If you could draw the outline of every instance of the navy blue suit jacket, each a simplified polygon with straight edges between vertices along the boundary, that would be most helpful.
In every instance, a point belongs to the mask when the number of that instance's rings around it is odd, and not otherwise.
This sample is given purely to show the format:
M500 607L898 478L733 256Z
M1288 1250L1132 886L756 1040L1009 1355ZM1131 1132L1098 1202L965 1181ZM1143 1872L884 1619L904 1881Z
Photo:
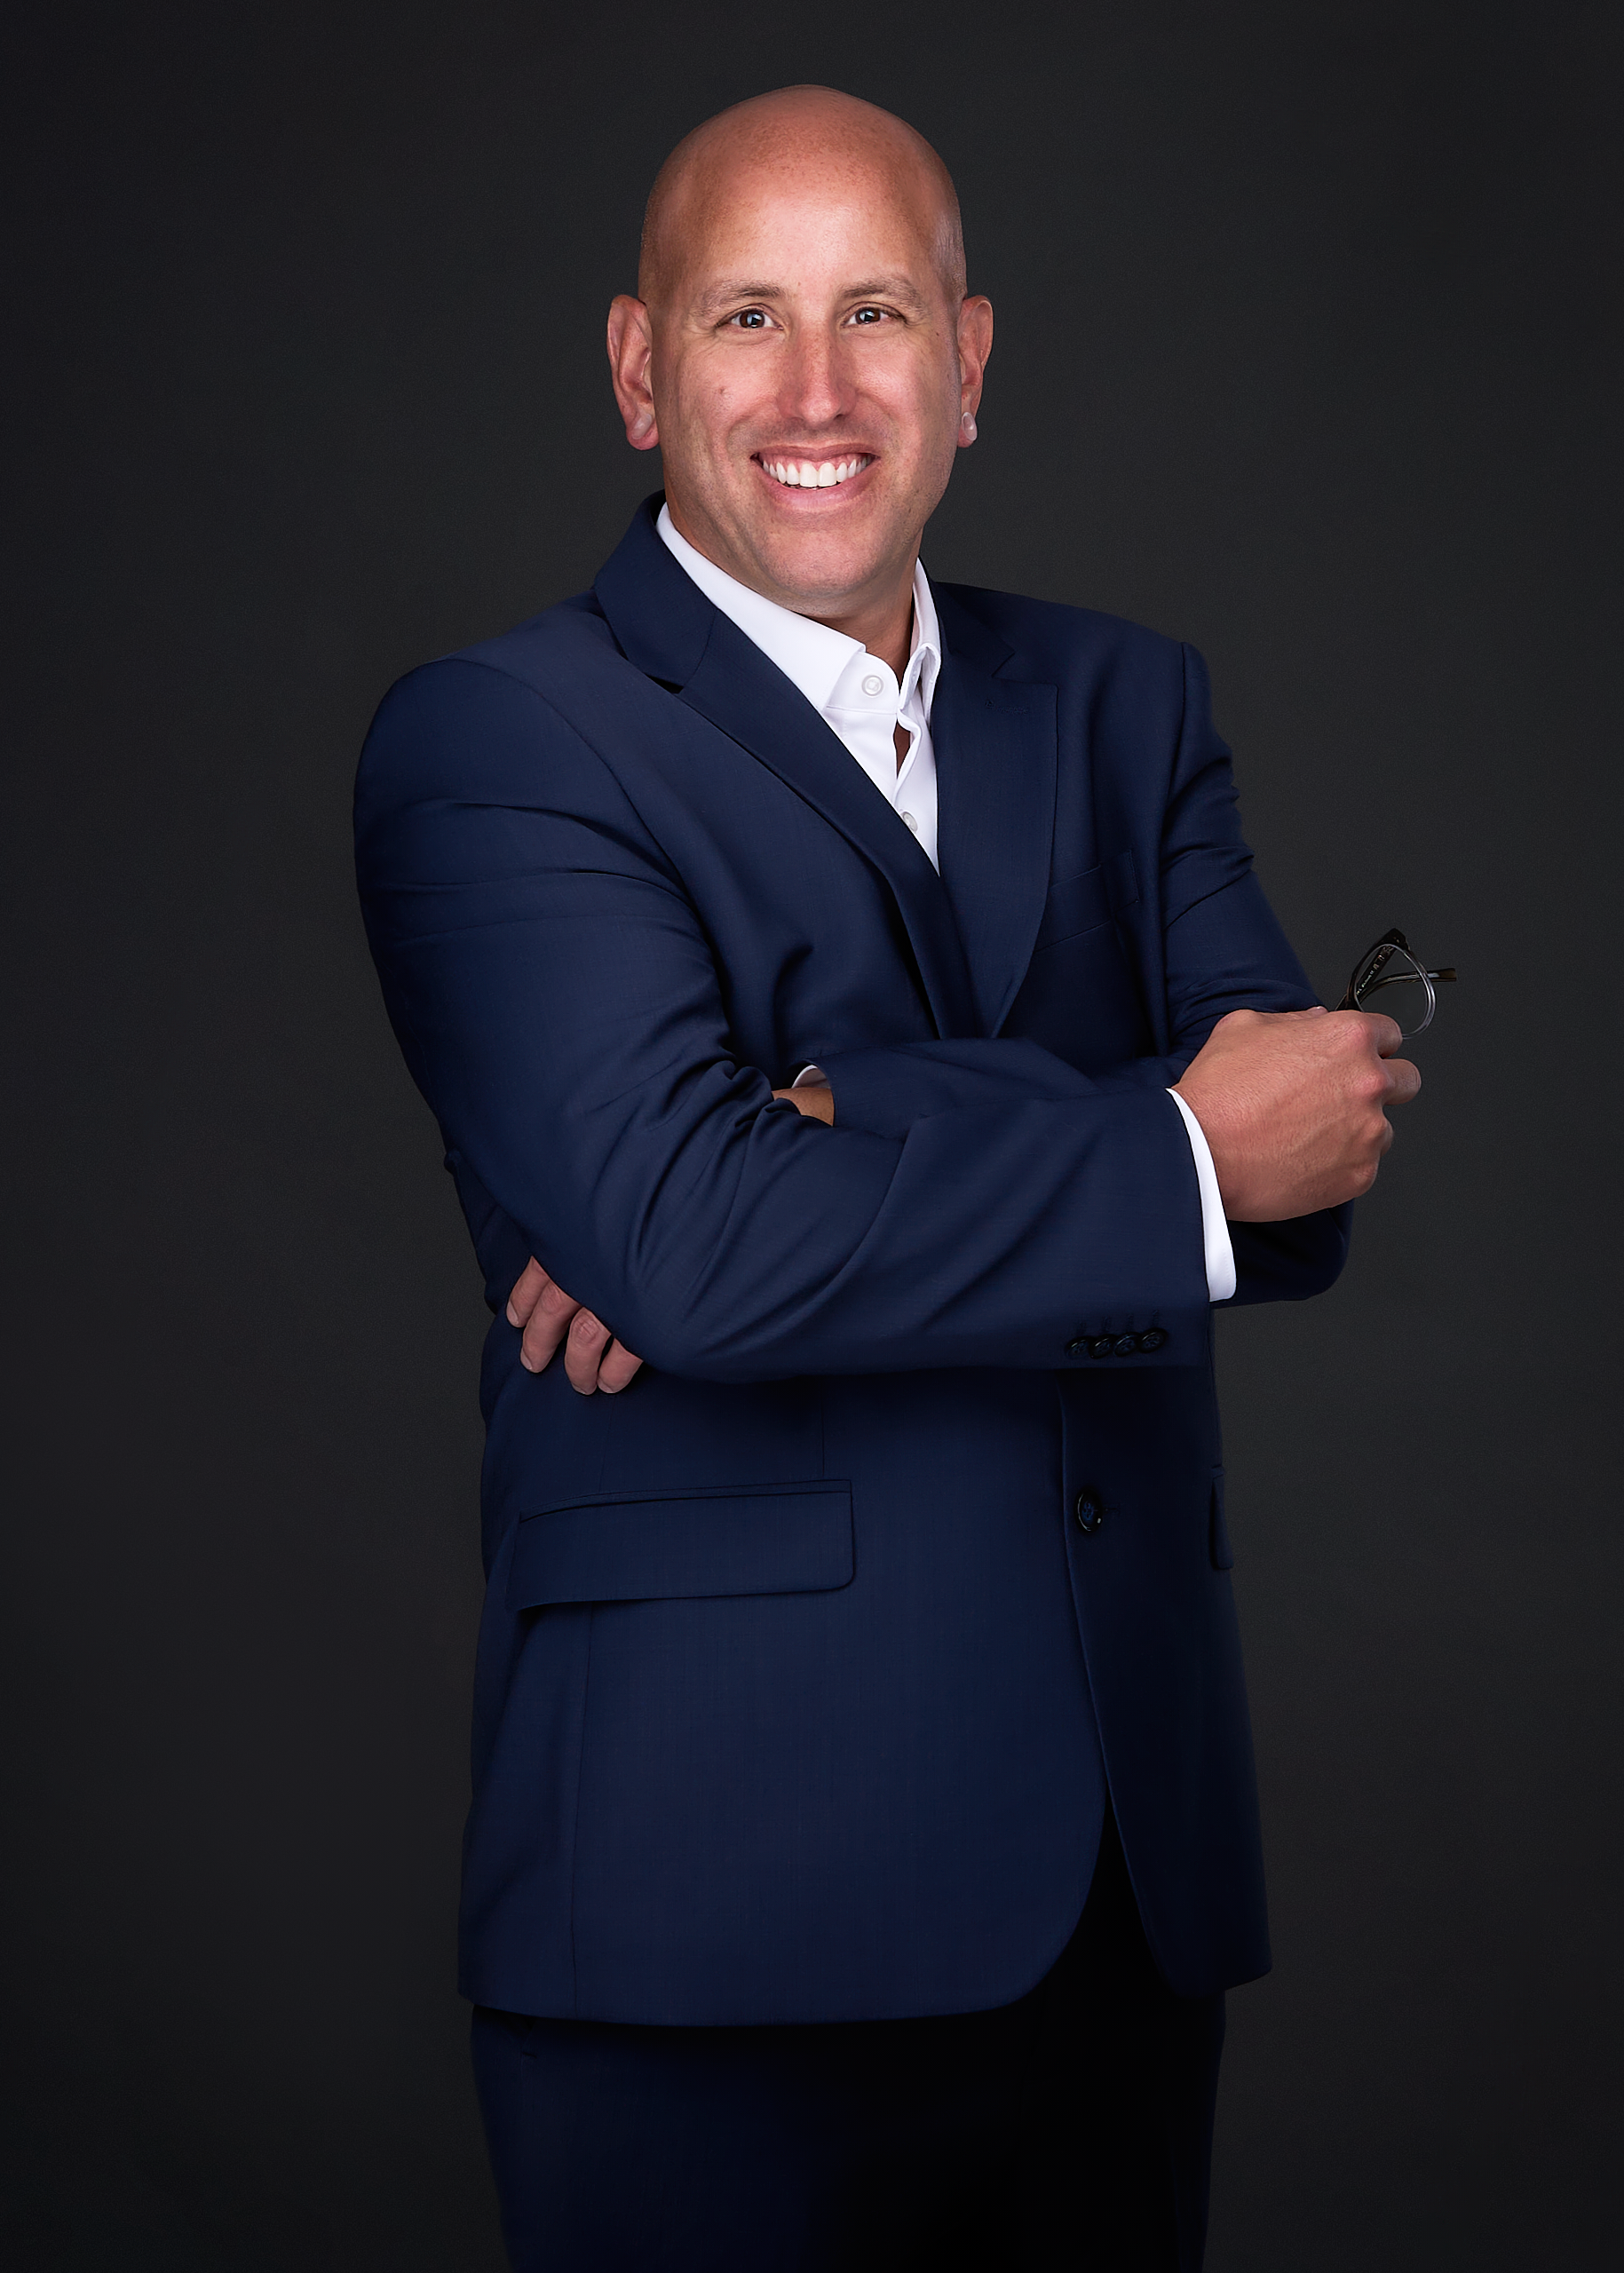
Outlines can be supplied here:
M653 527L654 500L587 595L406 678L384 700L362 756L356 814L362 903L394 1030L439 1123L496 1314L484 1358L486 1612L479 1649L463 1915L463 1988L477 2001L536 2014L665 2024L806 2022L961 2011L1012 2001L1042 1976L1079 1918L1109 1790L1153 1949L1175 1990L1206 1993L1268 1965L1249 1737L1230 1580L1199 1193L1185 1129L1165 1089L1228 1009L1301 1007L1313 997L1253 877L1199 658L1173 642L1099 614L962 587L936 589L946 654L933 702L941 875L813 709L678 568ZM531 1252L648 1363L623 1395L579 1398L558 1366L529 1376L501 1305ZM1239 1231L1240 1301L1311 1295L1341 1267L1344 1218ZM770 1097L812 1059L833 1081L833 1129Z

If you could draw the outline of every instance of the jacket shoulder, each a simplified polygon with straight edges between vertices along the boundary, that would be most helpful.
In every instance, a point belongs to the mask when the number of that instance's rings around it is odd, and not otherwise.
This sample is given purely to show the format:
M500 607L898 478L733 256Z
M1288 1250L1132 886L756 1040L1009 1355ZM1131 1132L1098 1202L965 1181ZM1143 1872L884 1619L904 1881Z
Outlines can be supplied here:
M603 615L589 595L566 600L500 634L441 655L410 670L391 685L374 716L361 755L357 784L358 814L375 804L461 787L467 794L512 792L535 781L538 763L574 774L600 772L601 762L583 737L580 721L601 707L606 680L639 677L621 653Z
M1062 678L1083 671L1113 669L1161 675L1184 673L1186 651L1178 640L1128 620L1097 610L957 583L932 587L950 620L944 631L952 644L951 619L957 615L1010 651L1024 671L1040 678Z
M404 674L384 698L385 707L406 688L420 692L445 680L467 681L471 671L487 673L527 685L543 695L566 692L572 684L610 667L630 669L604 615L590 592L564 599L502 632L432 658Z
M574 676L601 668L606 661L625 665L608 623L590 591L566 598L495 636L470 645L438 660L442 663L474 664L530 683L544 693L550 685L566 684Z

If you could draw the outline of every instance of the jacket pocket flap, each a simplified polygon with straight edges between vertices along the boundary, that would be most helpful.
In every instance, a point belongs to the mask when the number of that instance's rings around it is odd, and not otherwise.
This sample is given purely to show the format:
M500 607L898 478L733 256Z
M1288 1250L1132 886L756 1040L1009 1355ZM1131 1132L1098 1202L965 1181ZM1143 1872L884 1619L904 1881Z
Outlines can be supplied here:
M507 1587L507 1606L514 1611L557 1604L691 1598L833 1590L850 1585L855 1572L850 1482L824 1481L745 1487L709 1487L653 1496L595 1495L521 1518Z

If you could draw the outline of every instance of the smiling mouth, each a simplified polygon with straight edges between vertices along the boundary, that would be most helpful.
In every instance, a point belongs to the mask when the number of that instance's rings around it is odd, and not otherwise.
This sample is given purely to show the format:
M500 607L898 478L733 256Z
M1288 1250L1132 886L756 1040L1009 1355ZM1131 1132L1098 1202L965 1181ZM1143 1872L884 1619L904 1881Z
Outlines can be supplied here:
M828 460L757 454L756 461L768 477L783 487L826 489L844 485L875 463L874 454L853 454Z

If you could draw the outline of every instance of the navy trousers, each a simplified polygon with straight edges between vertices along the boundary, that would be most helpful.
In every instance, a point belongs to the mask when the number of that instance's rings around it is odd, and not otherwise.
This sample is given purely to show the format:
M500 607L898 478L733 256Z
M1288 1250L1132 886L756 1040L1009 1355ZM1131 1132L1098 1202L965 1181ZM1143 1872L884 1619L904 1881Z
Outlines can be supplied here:
M654 2028L536 2018L478 2008L472 2028L475 2072L514 2273L1198 2273L1204 2250L1213 2117L1224 2028L1224 1999L1174 1997L1151 1961L1115 1833L1109 1820L1092 1888L1075 1934L1044 1980L1015 2004L988 2012L923 2019L801 2026Z

